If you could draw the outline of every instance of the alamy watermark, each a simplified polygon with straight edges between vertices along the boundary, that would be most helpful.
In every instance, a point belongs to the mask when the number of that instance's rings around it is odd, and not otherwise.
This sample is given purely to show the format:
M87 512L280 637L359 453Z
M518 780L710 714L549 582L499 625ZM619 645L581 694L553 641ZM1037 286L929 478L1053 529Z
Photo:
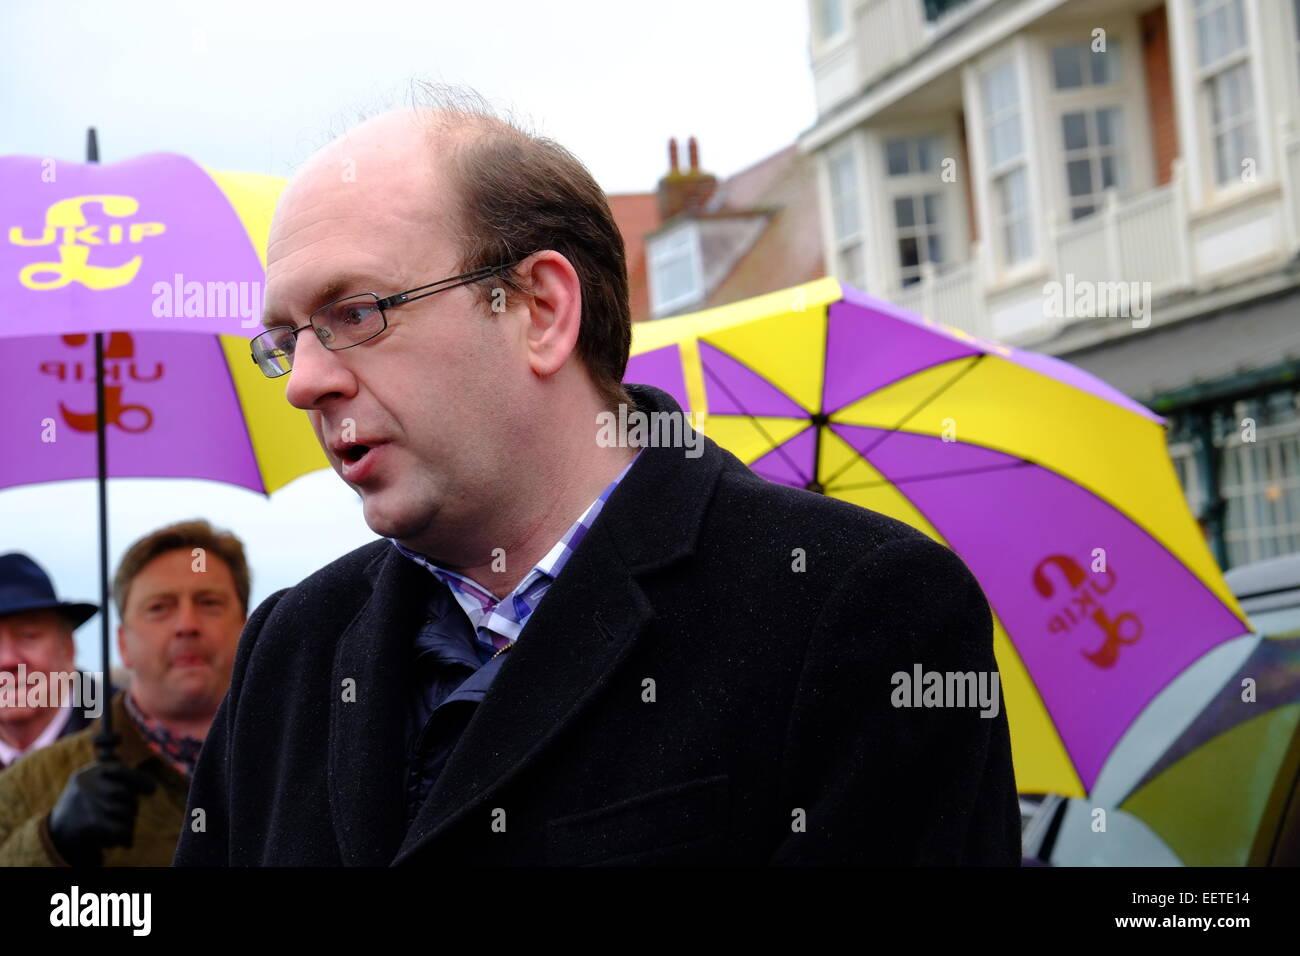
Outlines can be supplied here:
M895 708L930 707L954 708L981 707L980 716L984 718L996 717L1000 710L1000 674L996 671L979 671L953 672L925 671L920 663L916 663L911 673L899 671L890 676L894 689L891 695L891 703Z
M95 672L85 673L78 671L33 671L29 674L25 663L20 663L16 672L0 671L0 710L7 708L50 708L69 707L82 710L87 719L96 719L102 714L104 699L103 674Z
M1145 329L1151 324L1151 282L1077 280L1073 273L1066 273L1065 282L1051 281L1043 285L1043 314L1045 318L1071 319L1082 318L1130 318L1134 328Z
M151 288L153 294L152 315L159 318L241 318L241 328L254 328L260 324L264 298L262 283L257 281L186 281L184 274L176 273L171 283L163 281L155 282Z
M597 442L600 447L683 447L687 458L698 458L703 452L703 412L658 411L647 413L620 403L617 415L611 411L599 412L596 417L598 427Z

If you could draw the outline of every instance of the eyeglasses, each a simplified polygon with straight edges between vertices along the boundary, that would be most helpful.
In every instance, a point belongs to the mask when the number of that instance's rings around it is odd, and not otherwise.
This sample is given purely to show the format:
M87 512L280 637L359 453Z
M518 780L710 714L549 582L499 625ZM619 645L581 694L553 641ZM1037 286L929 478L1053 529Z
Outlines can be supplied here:
M297 335L311 327L320 342L328 349L338 351L359 345L376 337L387 328L386 310L441 292L487 278L518 265L523 258L510 263L485 267L382 298L373 293L360 293L331 302L312 313L307 324L297 328L290 326L274 326L251 339L252 360L269 379L281 376L292 370Z

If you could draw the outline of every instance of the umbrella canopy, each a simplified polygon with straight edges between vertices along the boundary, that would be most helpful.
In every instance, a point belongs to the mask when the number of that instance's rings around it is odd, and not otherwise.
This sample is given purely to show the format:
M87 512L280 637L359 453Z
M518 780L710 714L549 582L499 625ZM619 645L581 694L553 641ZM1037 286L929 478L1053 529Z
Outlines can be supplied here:
M1081 796L1092 786L1108 754L1146 704L1184 668L1217 645L1250 630L1185 502L1166 447L1162 419L1099 380L1057 359L985 342L826 279L717 310L637 325L626 380L655 384L676 395L683 408L705 413L705 433L770 480L841 498L906 522L956 551L980 581L995 617L995 646L1008 711L1019 790Z
M159 153L105 165L62 162L23 156L0 157L0 334L4 365L0 396L7 413L0 421L0 439L9 451L0 461L0 487L96 476L96 406L94 348L89 333L105 331L105 421L109 477L187 477L222 481L267 494L302 474L328 466L304 415L284 401L284 382L266 379L251 362L248 343L260 324L266 239L282 179L252 174L208 171L183 156Z
M299 475L327 465L305 418L283 402L283 391L253 367L247 341L260 325L266 237L281 181L267 176L209 172L180 155L154 154L100 166L95 131L90 130L86 164L20 156L0 157L0 361L0 399L8 413L0 422L8 453L0 462L0 488L70 478L96 477L99 509L100 639L103 672L109 670L107 478L133 476L208 478L268 493ZM107 709L94 742L98 760L111 760L117 740Z

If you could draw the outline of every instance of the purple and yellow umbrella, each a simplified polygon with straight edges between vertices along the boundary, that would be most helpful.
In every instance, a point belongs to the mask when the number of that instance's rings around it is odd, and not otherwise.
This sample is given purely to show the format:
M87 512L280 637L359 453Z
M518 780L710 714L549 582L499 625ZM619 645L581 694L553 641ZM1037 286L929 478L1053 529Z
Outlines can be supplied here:
M976 339L826 279L703 313L637 325L626 380L657 385L675 395L683 408L705 413L704 432L767 479L849 501L907 522L957 552L979 580L995 617L995 647L1009 719L1018 787L1023 792L1084 796L1111 751L1145 705L1181 671L1216 645L1250 631L1185 501L1166 448L1163 419L1100 381L1062 361Z
M96 392L93 332L105 333L104 405L109 477L207 478L268 494L306 472L329 467L304 415L284 401L284 383L266 379L251 361L248 342L260 323L266 237L282 179L252 174L208 171L179 154L152 154L110 164L82 164L19 156L0 157L0 408L0 438L7 452L0 460L0 487L96 476Z
M101 638L104 672L108 670L107 478L114 477L184 477L221 481L268 494L301 474L328 466L305 417L283 400L284 384L266 379L251 361L248 341L260 325L266 238L282 180L266 176L208 171L178 154L153 154L100 166L92 130L85 164L22 156L0 156L0 394L1 489L40 482L95 477L99 489ZM110 758L114 743L107 710L95 745L102 760Z

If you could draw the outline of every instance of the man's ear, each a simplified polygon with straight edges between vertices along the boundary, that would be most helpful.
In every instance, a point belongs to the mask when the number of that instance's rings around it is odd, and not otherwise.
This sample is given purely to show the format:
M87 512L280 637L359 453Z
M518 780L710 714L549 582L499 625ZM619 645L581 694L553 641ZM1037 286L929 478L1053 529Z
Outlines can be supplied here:
M117 628L117 643L120 656L124 667L129 670L133 669L129 657L125 636L124 626L120 623Z
M582 308L580 279L568 258L553 250L543 250L528 259L519 270L530 292L526 304L527 313L526 340L530 367L538 376L547 377L559 371L575 350L579 332Z

